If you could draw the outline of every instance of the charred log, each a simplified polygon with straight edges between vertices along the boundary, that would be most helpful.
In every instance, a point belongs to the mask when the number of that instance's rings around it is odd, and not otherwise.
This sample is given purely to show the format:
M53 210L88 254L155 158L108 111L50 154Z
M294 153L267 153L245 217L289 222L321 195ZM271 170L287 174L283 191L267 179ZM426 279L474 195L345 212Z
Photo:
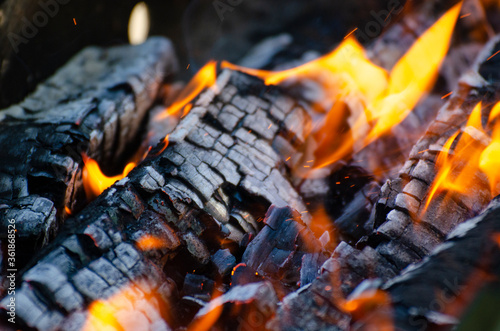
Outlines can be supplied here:
M448 237L446 242L438 247L420 263L404 270L401 274L380 287L390 295L393 309L385 312L375 312L375 314L385 313L393 321L396 328L407 330L434 329L448 329L456 326L469 306L481 290L493 284L497 284L500 277L498 266L500 261L500 247L498 243L498 235L500 228L498 221L500 210L498 199L496 198L482 214L459 225ZM368 317L355 322L361 325L365 325L370 322Z
M45 245L55 233L62 220L68 217L68 211L80 210L86 202L82 184L81 174L83 167L81 152L86 154L104 164L114 164L121 163L132 155L130 147L137 146L146 124L147 112L155 100L159 85L176 67L176 59L169 41L162 38L153 38L141 46L124 46L107 49L89 48L79 54L21 103L0 111L2 135L0 139L0 226L3 230L0 238L4 240L9 219L15 219L18 230L19 243L24 247L18 251L19 268L25 259L33 255L35 249ZM108 165L106 171L117 171Z
M211 263L211 256L221 249L227 247L237 253L239 243L245 243L248 234L256 234L263 225L257 220L264 217L265 209L272 204L293 206L298 210L305 211L303 203L282 173L284 169L280 156L271 146L288 146L292 149L303 142L303 130L305 110L277 89L265 87L261 81L235 72L225 71L218 77L218 93L210 89L200 95L189 114L185 116L170 136L170 145L158 156L150 156L126 178L112 186L78 215L65 223L66 230L39 256L18 281L16 293L24 308L17 311L19 324L41 330L63 329L76 330L84 324L87 317L89 304L99 299L107 299L120 292L124 286L133 284L135 291L146 296L150 293L160 293L167 308L176 302L176 290L183 284L186 273L202 270L204 275L214 277L220 272L220 265ZM183 323L182 316L171 316L175 312L158 308L170 324ZM143 246L141 238L156 237L163 244L153 247ZM2 302L5 309L8 298ZM158 153L159 146L152 154Z
M398 178L389 181L382 187L381 196L376 206L373 234L358 246L361 248L367 243L387 258L399 269L425 256L443 240L449 232L459 224L480 212L488 202L490 195L488 184L482 176L478 175L468 194L455 194L449 199L444 199L445 192L433 199L426 209L425 202L437 172L435 162L437 155L441 152L446 141L458 130L465 130L467 120L473 108L478 102L493 103L499 99L498 90L498 83L495 77L490 74L497 71L495 58L486 60L500 48L497 38L489 44L478 60L474 70L464 77L454 97L442 108L424 136L417 143L411 152L408 160L400 171ZM473 139L481 140L480 136Z
M347 299L336 289L343 283L338 280L339 266L335 258L329 260L322 266L322 274L310 285L284 298L282 306L277 310L277 317L267 324L281 330L322 330L328 328L343 330L376 327L382 328L384 322L392 328L404 330L450 329L457 326L471 303L486 289L498 284L500 276L498 269L500 258L500 250L498 242L499 225L498 218L500 211L498 198L482 214L461 224L450 234L445 243L440 245L420 263L410 266L399 275L383 284L377 280L364 281Z

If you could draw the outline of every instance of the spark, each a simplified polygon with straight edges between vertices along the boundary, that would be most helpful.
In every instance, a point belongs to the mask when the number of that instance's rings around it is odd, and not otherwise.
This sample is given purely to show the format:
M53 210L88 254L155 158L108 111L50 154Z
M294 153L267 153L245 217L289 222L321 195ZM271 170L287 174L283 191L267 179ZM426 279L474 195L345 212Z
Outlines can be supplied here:
M74 24L77 25L76 20L77 19L73 18Z
M500 50L498 51L489 57L487 60L488 61L495 56L500 53Z
M315 161L314 160L311 160L307 161L307 163L311 163Z
M454 92L449 92L449 93L441 97L441 99L444 99L452 95L453 93Z
M65 212L69 215L71 215L72 214L70 208L69 209L66 205L65 207Z
M190 66L190 64L188 64L186 68L186 70L188 70Z
M387 16L384 20L385 23L391 16L394 9L393 7Z
M271 123L268 127L267 129L270 129L271 128L273 124Z
M290 160L291 158L291 156L289 157L284 161L286 162Z
M469 14L465 14L461 16L460 15L460 19L461 19L465 18L471 15L471 13L467 13Z
M349 33L343 38L346 39L351 35L357 30L359 29L357 27Z

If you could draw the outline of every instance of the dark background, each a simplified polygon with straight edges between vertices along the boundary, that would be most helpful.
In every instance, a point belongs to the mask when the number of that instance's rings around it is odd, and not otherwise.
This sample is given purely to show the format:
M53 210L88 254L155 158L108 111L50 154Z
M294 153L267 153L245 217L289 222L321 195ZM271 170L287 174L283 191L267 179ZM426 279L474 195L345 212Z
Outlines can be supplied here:
M374 19L370 12L384 10L390 1L372 0L339 1L323 0L165 0L147 0L151 16L151 26L150 35L165 35L173 41L183 68L190 64L188 74L195 71L210 58L236 61L244 55L252 45L264 38L284 31L294 36L294 48L298 53L311 49L326 52L356 26ZM127 29L130 13L137 0L0 0L0 108L19 102L43 80L64 64L72 56L87 45L114 45L128 42Z

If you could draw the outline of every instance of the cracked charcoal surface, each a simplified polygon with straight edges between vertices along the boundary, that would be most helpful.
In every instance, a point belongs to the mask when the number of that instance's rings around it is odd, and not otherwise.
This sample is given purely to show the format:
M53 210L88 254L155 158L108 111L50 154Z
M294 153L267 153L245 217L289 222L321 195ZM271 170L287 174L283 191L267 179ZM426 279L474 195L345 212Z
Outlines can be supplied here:
M19 323L41 330L75 330L82 326L87 317L89 304L96 299L110 298L126 286L134 285L134 291L145 298L156 294L159 305L154 309L156 318L147 320L150 327L164 318L168 323L176 325L175 313L161 307L175 304L177 287L181 287L185 273L197 268L212 265L213 257L221 247L221 240L225 237L237 242L244 239L245 234L257 232L263 225L255 220L263 218L268 205L292 206L298 210L306 210L305 206L284 175L282 157L271 147L277 136L294 137L297 145L301 133L287 126L286 121L278 121L268 113L271 102L290 118L301 112L293 100L276 90L266 88L259 80L238 73L226 71L219 76L220 95L208 90L200 95L190 113L184 117L169 138L171 144L161 155L149 157L126 177L106 191L79 214L65 223L65 229L35 260L19 280L16 294L26 302L27 310L18 311ZM259 111L273 122L275 137L256 132L245 126L245 117ZM229 130L218 120L222 118L218 113L228 105L236 106L231 100L236 100L238 105L247 104L240 109L238 124ZM141 252L136 242L144 235L154 235L166 244L155 250ZM37 267L47 271L30 280ZM309 221L306 214L304 220Z

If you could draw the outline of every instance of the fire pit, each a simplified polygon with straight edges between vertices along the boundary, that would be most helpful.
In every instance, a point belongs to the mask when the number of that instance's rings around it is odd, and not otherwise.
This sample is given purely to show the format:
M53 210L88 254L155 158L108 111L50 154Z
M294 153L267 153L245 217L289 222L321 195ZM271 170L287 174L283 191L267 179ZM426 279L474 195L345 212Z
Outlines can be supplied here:
M355 1L347 5L328 1L298 2L193 1L168 5L158 1L100 4L89 1L3 1L0 28L7 35L2 53L0 129L0 268L0 328L7 330L485 330L497 327L500 250L500 174L500 75L499 5L493 1ZM55 39L72 45L48 52L41 45L56 47ZM56 32L70 21L73 32ZM15 77L19 84L5 85Z

